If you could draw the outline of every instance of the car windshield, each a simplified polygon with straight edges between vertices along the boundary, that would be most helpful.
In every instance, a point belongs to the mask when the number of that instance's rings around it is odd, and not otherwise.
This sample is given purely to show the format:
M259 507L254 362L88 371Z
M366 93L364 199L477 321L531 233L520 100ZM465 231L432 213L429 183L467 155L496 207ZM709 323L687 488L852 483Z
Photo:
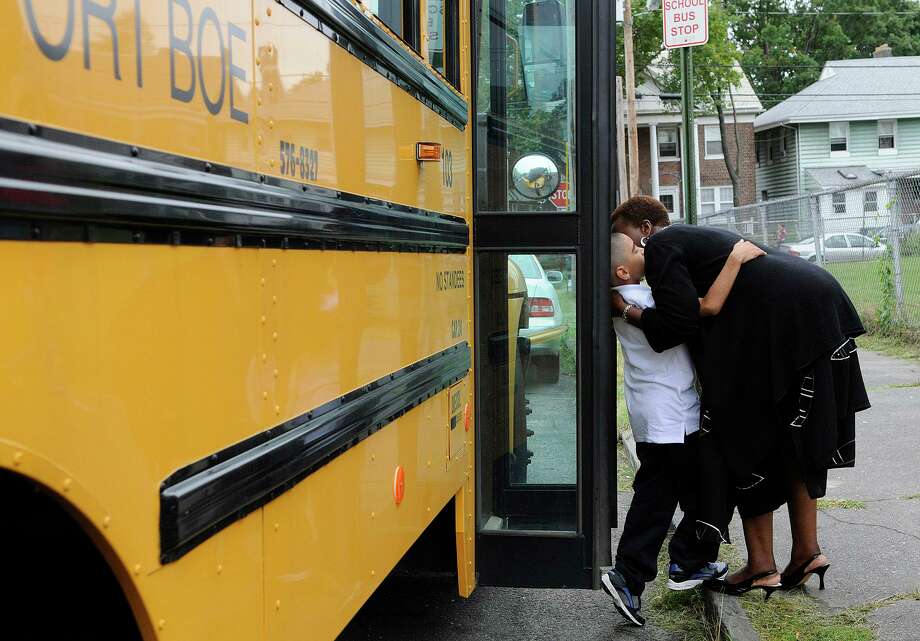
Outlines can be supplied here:
M511 255L510 258L521 270L526 279L538 279L542 278L539 265L533 255Z
M799 241L795 244L804 245L812 245L816 242L815 241L814 237L810 237Z

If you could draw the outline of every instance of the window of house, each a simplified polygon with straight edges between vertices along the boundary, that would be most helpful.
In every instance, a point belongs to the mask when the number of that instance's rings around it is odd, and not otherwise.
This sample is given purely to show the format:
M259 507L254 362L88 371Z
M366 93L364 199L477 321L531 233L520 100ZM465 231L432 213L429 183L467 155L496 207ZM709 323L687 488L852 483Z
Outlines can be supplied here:
M680 157L678 129L675 127L659 127L657 131L659 159L675 159Z
M392 32L403 40L414 50L419 51L419 9L418 0L363 0L364 5L368 7Z
M761 193L761 201L765 202L769 199L768 194L768 190L762 190Z
M849 122L829 122L830 144L830 151L832 155L846 155L848 152L848 144Z
M700 190L700 211L701 215L709 215L733 207L733 190L732 186L719 186L717 187L705 187Z
M788 133L786 130L782 130L780 136L781 134L781 158L786 158L788 153Z
M660 201L665 207L670 214L674 214L675 206L674 204L675 200L674 194L660 194L659 199Z
M878 149L880 154L892 153L896 153L896 120L878 120Z
M846 214L846 194L842 192L839 192L832 194L832 202L833 212L836 214Z
M758 141L756 145L756 164L758 167L764 165L766 161L766 143L763 141Z
M716 125L712 126L704 126L705 159L719 159L723 158L723 149L720 128Z
M864 212L878 212L878 195L876 191L867 191L864 195Z

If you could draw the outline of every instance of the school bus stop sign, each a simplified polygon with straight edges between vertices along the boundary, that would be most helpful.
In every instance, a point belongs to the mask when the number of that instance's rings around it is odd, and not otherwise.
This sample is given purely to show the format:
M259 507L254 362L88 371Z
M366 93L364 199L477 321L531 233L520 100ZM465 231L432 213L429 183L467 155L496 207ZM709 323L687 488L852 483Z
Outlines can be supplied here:
M663 30L665 48L676 48L702 45L708 42L708 0L662 0Z

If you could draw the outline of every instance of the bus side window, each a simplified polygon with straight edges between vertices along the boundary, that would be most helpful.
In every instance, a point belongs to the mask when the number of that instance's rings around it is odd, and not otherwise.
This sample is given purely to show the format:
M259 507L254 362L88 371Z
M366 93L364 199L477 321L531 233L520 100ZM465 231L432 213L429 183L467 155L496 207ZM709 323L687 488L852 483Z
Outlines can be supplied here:
M455 87L460 89L459 26L459 11L458 0L426 0L428 49L427 56L430 65L435 69Z
M419 52L419 27L420 23L419 14L419 0L362 0L363 4L369 8L390 30L398 36L415 51Z

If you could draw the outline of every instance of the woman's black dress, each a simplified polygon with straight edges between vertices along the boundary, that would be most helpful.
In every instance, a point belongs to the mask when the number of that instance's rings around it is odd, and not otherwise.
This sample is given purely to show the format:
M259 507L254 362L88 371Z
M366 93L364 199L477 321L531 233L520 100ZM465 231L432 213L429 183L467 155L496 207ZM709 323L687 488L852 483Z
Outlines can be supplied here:
M785 499L785 480L791 472L804 481L813 499L825 494L827 468L853 466L855 458L855 413L869 407L852 338L865 333L858 314L838 282L825 270L799 258L767 250L768 254L744 265L719 316L702 319L699 315L699 298L707 293L740 236L723 230L681 225L663 229L649 239L645 252L647 281L653 292L657 308L644 310L641 323L651 346L659 352L684 342L689 345L702 387L700 537L727 537L727 525L735 504L744 518L776 509Z

